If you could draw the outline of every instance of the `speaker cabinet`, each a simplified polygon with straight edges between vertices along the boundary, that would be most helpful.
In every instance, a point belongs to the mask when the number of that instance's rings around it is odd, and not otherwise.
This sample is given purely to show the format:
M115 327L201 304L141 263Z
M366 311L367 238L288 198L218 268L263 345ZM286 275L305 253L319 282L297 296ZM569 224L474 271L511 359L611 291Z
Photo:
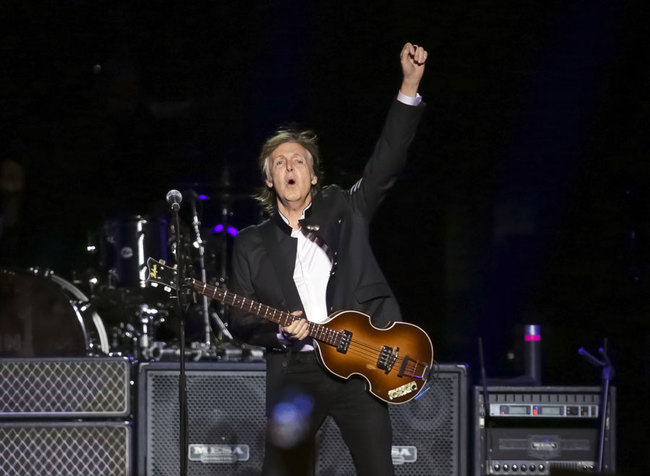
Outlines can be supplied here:
M531 473L542 475L554 474L559 470L582 472L593 472L597 466L600 442L601 404L601 387L548 387L544 386L522 387L515 386L487 387L488 406L484 404L484 387L476 386L473 393L474 476ZM616 420L616 388L611 386L608 407L606 411L602 472L614 472L616 448L615 430Z
M427 388L417 398L405 404L389 406L393 432L392 457L396 476L465 476L467 472L467 434L468 430L467 405L468 392L467 381L467 366L460 364L438 364ZM317 476L347 476L355 474L354 466L348 449L343 441L338 428L331 418L328 418L319 432L319 444L317 460Z
M50 419L101 417L106 418L128 417L130 410L130 365L128 359L120 358L90 357L86 358L55 358L39 359L33 358L11 359L0 359L0 418L27 418Z
M8 423L0 423L0 474L9 475L105 475L119 476L131 474L131 424L123 422L31 422L20 421Z
M188 475L243 475L260 474L263 460L265 425L265 363L198 363L186 365L188 406ZM428 388L416 399L406 404L389 406L393 427L393 460L397 476L466 475L467 445L467 370L465 365L439 364ZM148 363L140 365L138 383L138 475L177 476L179 472L179 424L178 363ZM328 419L318 434L317 476L354 475L352 459L335 423Z
M265 414L265 363L212 363L186 363L186 378L188 410L188 474L192 476L207 475L245 475L260 474L262 465L264 448ZM142 364L139 368L138 387L138 475L176 476L180 473L179 394L178 385L179 367L178 363L155 362Z

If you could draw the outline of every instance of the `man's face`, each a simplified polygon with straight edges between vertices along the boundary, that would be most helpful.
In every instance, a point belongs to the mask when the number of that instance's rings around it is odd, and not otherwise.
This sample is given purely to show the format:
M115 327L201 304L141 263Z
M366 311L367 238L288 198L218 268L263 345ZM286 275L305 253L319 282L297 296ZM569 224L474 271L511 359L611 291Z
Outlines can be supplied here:
M279 199L285 203L305 201L310 195L311 187L316 184L318 178L314 176L313 167L313 161L308 151L298 143L288 142L280 145L272 152L269 161L269 172L266 182L267 186L275 189Z

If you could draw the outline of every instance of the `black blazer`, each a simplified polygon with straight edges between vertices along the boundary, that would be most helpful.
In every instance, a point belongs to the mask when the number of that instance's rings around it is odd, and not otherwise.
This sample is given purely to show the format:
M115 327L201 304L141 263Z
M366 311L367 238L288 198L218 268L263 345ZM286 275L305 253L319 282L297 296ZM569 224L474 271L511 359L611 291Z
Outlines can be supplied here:
M391 321L402 320L399 306L373 254L368 240L369 224L374 213L405 164L408 149L423 111L424 103L414 108L394 99L380 137L359 181L347 191L336 185L326 187L313 197L312 205L301 224L304 228L317 234L320 241L325 243L333 263L327 290L328 312L343 310L357 310L370 315L375 326L383 327ZM231 277L229 286L232 291L285 311L303 310L292 277L295 260L297 240L290 237L290 228L275 215L258 225L247 227L238 234L234 244ZM277 339L278 325L242 311L233 310L231 317L231 331L241 341L271 349L282 349ZM269 256L270 250L281 255L282 269L277 269ZM274 242L269 245L263 241L263 227ZM286 296L282 289L289 289Z

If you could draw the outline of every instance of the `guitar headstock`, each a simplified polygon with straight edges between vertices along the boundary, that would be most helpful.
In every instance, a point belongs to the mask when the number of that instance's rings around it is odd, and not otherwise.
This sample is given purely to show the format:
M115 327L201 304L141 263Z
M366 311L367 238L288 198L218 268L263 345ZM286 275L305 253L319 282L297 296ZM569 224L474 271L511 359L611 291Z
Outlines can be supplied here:
M167 266L163 260L159 260L149 257L147 261L147 275L146 282L150 284L153 288L163 284L165 291L169 292L173 289L177 289L176 280L177 271L173 267Z

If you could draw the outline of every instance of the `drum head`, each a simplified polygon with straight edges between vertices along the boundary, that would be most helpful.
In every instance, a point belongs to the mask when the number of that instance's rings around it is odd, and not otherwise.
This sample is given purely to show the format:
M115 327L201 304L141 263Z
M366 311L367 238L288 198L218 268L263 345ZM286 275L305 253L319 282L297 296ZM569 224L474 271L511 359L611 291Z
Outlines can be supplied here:
M74 294L82 294L73 286L60 278L40 276L28 272L0 269L0 357L39 357L84 356L89 354L92 346L90 333L105 332L98 316L94 313L86 318L87 308Z

